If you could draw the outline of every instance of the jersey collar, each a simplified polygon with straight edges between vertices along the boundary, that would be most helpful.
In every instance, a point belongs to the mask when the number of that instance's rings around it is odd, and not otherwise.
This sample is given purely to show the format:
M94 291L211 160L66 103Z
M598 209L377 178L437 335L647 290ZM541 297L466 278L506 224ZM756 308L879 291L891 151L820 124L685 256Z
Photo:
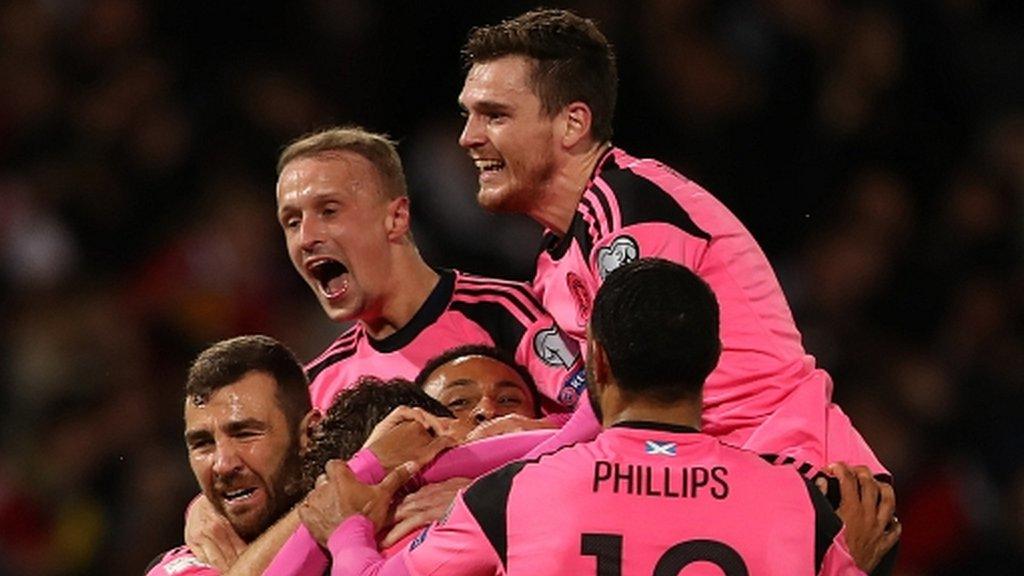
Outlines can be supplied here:
M435 269L439 276L438 282L427 298L407 324L392 334L382 339L377 340L367 335L367 340L373 349L381 353L388 353L397 351L410 343L425 329L437 321L450 302L453 294L455 281L455 271L443 269Z
M624 428L635 429L652 430L676 433L700 433L699 430L690 426L659 422L643 421L620 421L612 425L611 428Z

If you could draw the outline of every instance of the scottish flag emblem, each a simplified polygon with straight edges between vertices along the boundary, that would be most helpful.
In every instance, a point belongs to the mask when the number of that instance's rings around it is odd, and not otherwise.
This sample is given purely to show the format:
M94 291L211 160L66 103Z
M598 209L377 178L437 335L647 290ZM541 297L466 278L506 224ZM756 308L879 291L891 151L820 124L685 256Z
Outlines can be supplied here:
M676 456L677 447L676 442L666 441L645 440L645 453L651 455Z

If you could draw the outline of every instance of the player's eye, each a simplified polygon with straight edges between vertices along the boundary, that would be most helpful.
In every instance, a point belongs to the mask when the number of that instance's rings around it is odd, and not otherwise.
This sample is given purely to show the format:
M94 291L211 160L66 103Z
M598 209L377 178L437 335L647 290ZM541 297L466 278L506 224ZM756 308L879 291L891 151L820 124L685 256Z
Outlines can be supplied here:
M464 398L458 398L448 402L447 406L450 410L455 411L467 408L469 404L468 400Z
M189 451L194 452L199 452L204 451L212 447L213 443L211 439L197 439L199 440L194 440L189 443L188 446Z

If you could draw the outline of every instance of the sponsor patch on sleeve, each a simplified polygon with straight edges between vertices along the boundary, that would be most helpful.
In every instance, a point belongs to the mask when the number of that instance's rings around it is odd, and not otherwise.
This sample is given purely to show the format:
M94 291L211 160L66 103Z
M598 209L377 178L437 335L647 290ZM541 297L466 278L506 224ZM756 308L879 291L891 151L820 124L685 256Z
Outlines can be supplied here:
M602 281L613 271L618 268L635 260L639 257L639 247L637 241L632 237L628 235L621 235L613 240L609 245L599 249L596 256L596 263L599 275Z

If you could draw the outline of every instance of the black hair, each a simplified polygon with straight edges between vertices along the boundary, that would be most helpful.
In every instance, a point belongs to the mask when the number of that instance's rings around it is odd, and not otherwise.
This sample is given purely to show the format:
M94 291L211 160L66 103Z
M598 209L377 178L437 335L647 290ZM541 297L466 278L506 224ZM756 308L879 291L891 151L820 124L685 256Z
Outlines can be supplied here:
M471 30L462 52L464 62L467 66L490 61L506 56L523 56L531 59L533 64L530 79L534 91L541 101L543 111L551 117L569 104L576 101L585 102L591 108L593 136L600 142L611 141L612 125L617 96L618 75L615 55L611 45L592 20L562 9L538 9L491 26L478 27Z
M470 344L451 348L429 360L415 378L415 384L421 388L426 384L430 376L440 367L454 360L470 356L480 356L490 358L510 367L520 376L525 383L533 401L535 417L539 417L541 413L541 405L543 401L533 377L527 369L516 361L512 355L506 351L495 347L481 344Z
M213 393L222 388L237 382L250 372L262 372L272 377L277 385L277 401L294 433L301 419L312 409L308 386L308 380L301 364L292 351L279 341L265 335L245 335L217 342L200 353L190 366L186 379L185 392L187 399L197 405L205 403Z
M642 258L614 270L606 279L595 298L591 320L591 337L606 350L612 374L621 389L627 393L647 396L666 402L673 402L686 398L699 399L704 381L717 365L721 351L719 332L719 308L712 290L699 276L681 265L659 258Z
M362 376L353 387L340 392L335 398L323 418L314 430L310 447L303 457L302 472L302 483L305 490L312 489L317 477L322 474L328 460L339 458L348 460L360 449L376 425L399 406L419 407L436 416L454 418L453 414L445 406L422 391L420 387L407 379L395 378L387 381L371 376Z

